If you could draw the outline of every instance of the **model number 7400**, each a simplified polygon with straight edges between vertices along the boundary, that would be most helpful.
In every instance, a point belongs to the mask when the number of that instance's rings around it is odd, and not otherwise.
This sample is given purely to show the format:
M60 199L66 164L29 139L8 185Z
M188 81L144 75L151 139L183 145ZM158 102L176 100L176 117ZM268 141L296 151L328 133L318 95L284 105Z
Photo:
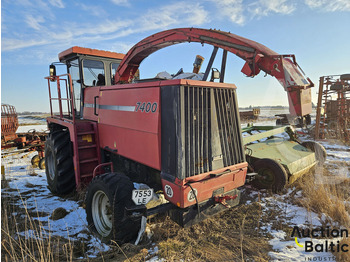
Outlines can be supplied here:
M136 106L135 112L139 111L149 113L149 112L154 113L155 113L157 109L157 105L158 106L156 102L153 103L149 102L138 102L137 101Z

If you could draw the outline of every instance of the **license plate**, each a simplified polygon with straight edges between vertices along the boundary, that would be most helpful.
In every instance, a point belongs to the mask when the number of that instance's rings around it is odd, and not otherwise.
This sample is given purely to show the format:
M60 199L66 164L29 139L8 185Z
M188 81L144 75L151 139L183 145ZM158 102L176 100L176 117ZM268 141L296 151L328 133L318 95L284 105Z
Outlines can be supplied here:
M153 195L153 189L146 189L136 190L136 189L132 191L132 199L136 205L145 205L152 199Z

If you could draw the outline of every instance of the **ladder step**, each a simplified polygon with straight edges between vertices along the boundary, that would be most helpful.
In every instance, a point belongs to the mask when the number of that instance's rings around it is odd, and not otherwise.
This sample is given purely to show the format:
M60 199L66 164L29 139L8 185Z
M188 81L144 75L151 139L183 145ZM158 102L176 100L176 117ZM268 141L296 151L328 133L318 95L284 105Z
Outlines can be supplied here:
M82 174L81 177L82 178L86 178L91 177L94 175L91 173L84 173L86 174Z
M82 164L93 162L98 161L98 158L90 158L92 159L80 160L79 163Z
M95 132L93 131L86 131L82 132L77 132L78 137L79 136L82 135L95 134Z
M79 146L78 145L78 150L87 149L92 148L96 148L96 144L92 144L94 145Z

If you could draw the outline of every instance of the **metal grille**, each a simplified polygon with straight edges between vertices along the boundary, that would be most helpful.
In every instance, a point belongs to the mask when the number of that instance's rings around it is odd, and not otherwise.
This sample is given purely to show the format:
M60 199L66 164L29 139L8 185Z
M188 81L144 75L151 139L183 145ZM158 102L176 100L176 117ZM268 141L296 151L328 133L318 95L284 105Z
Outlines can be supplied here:
M185 87L181 88L180 98L183 103L183 112L181 112L181 118L185 118L181 121L184 125L182 129L184 139L183 143L184 149L185 166L184 171L187 177L193 176L199 174L212 171L214 158L218 156L222 161L222 167L233 165L244 161L240 128L240 123L238 117L238 110L235 95L235 91L231 89L196 87ZM219 146L215 141L214 136L219 137ZM216 156L214 155L213 148L215 148ZM214 169L218 169L217 164Z

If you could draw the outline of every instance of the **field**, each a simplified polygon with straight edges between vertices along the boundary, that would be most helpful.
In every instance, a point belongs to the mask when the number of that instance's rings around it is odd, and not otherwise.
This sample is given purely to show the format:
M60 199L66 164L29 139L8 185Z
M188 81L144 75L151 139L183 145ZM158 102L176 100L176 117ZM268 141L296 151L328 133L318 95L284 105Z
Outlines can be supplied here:
M350 229L350 148L337 141L322 141L329 155L325 164L296 182L280 194L257 190L248 185L242 188L242 199L239 206L225 211L190 228L180 228L165 215L153 218L148 221L146 231L139 246L129 243L121 246L103 244L88 231L83 201L85 192L73 193L63 198L52 195L47 187L45 171L32 167L30 161L35 153L20 153L16 155L14 150L2 151L2 164L5 168L5 173L2 177L1 225L2 245L1 260L7 261L181 261L350 261L350 252L305 252L304 248L299 247L291 235L294 227L303 228L311 228ZM24 117L19 119L22 124L21 132L34 128L45 128L44 119L32 119ZM322 238L312 238L313 245L340 241L340 244L349 243L349 238L327 236ZM262 116L257 124L270 125L275 123L274 115L279 111L262 111ZM304 237L298 240L302 243L311 238ZM309 136L305 135L302 139L307 140Z

